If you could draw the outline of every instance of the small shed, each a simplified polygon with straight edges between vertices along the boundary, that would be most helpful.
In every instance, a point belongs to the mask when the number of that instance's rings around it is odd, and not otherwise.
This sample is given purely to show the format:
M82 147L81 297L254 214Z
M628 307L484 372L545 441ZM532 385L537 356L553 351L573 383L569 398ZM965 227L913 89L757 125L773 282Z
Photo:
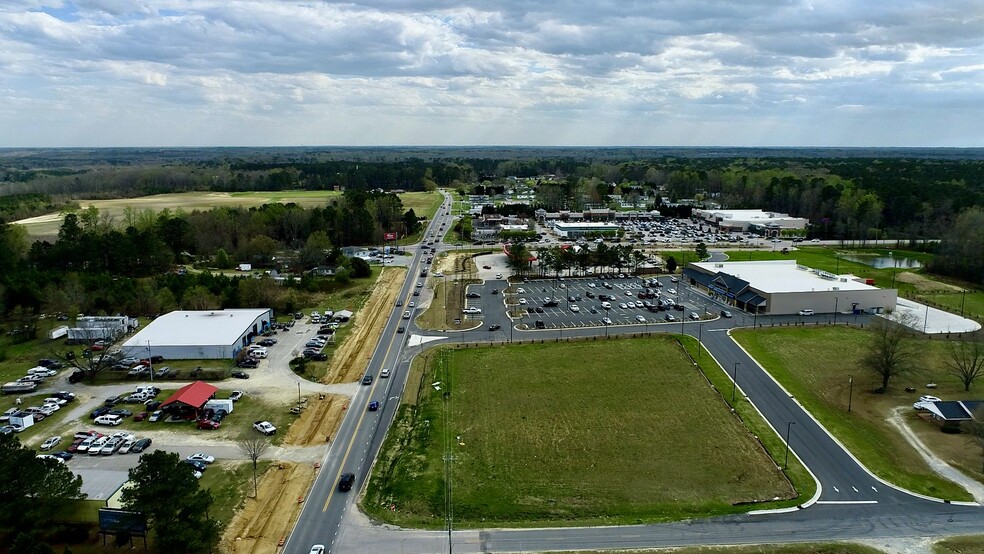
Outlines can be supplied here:
M354 314L350 311L346 310L341 310L334 313L332 318L340 322L345 322L349 321Z

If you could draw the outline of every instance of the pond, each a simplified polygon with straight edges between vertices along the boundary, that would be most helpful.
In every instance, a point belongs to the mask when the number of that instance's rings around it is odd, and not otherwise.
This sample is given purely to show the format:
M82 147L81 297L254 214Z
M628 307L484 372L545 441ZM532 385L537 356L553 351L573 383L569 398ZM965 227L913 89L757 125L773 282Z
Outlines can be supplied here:
M867 265L877 269L895 268L908 269L913 269L921 267L921 263L917 260L911 258L888 256L862 255L840 255L839 257L843 259Z

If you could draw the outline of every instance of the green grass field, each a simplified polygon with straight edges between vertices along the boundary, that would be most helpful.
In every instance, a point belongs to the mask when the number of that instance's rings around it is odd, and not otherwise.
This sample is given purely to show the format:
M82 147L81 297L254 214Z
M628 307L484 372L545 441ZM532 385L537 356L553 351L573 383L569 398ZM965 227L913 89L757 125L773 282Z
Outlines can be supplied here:
M294 203L307 208L324 205L332 199L342 196L340 192L295 190L291 191L261 191L230 193L210 192L195 192L162 194L135 198L79 200L80 207L84 209L92 206L118 221L122 221L125 209L160 211L166 209L187 211L212 209L218 207L252 207L270 203ZM399 195L406 209L413 208L418 217L432 218L439 207L442 199L438 192L411 192ZM29 236L33 238L51 238L56 236L62 220L62 214L50 214L17 222L25 227Z
M435 527L443 524L445 444L452 460L453 510L456 526L615 524L653 521L748 510L739 504L793 497L797 494L760 445L711 388L675 339L661 337L649 339L568 343L457 350L436 357L420 372L420 387L408 383L409 397L418 399L418 406L404 405L374 471L364 505L376 518L402 525ZM440 381L441 393L430 385ZM442 393L451 390L447 404Z
M893 381L887 394L874 394L870 392L881 381L858 363L868 340L867 331L847 328L811 327L735 331L735 338L871 471L888 481L915 492L951 500L971 500L971 496L962 488L936 475L886 420L893 408L902 407L906 420L934 450L939 446L959 457L954 463L966 470L972 468L971 476L981 480L980 448L946 446L958 437L941 433L935 426L916 417L910 405L925 393L924 383L935 382L940 386L931 393L944 399L978 397L972 393L964 393L955 379L946 375L943 367L945 356L942 341L922 341L925 355L916 371ZM905 393L905 386L916 386L917 392ZM847 411L850 394L851 412ZM850 381L853 375L853 393Z

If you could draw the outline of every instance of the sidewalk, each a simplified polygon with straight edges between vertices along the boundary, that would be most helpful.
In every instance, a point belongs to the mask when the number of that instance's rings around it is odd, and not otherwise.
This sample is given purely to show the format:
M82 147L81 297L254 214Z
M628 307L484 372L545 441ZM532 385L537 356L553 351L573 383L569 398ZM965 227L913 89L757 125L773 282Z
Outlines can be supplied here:
M929 334L974 332L981 329L981 325L975 321L904 298L898 298L896 310L901 314L909 314L915 322L912 327L917 331Z

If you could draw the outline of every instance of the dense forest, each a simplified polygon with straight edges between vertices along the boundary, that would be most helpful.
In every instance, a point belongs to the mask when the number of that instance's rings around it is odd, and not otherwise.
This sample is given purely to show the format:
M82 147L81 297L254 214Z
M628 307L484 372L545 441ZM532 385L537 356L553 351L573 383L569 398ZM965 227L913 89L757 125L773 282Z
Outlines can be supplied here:
M229 269L239 262L248 262L261 269L276 269L302 277L285 285L312 292L322 285L305 271L323 265L335 270L335 281L369 276L369 266L360 259L342 256L340 246L383 243L383 232L414 233L421 227L412 209L404 211L398 195L350 188L339 198L320 208L305 208L290 204L268 204L255 208L223 208L185 213L132 212L123 226L104 220L95 208L67 214L55 240L29 243L22 227L8 223L0 226L0 313L29 313L122 312L138 314L151 314L181 306L199 309L261 305L289 311L295 309L293 297L262 279L236 279L206 272L175 275L171 272L177 262Z

